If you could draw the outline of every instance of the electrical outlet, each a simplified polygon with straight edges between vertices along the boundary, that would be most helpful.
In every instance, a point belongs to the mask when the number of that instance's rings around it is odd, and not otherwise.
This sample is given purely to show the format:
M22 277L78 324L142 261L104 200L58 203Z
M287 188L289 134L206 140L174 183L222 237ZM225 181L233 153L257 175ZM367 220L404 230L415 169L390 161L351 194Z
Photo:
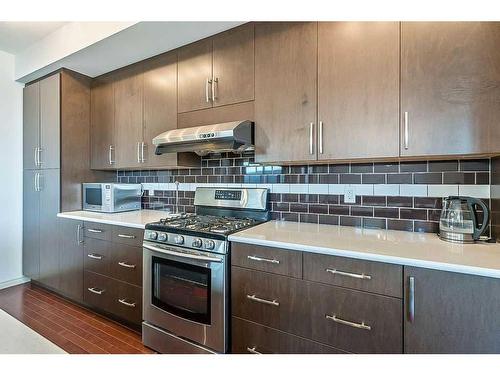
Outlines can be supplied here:
M155 190L153 189L149 189L148 192L149 196L154 196L155 192Z
M356 196L354 191L354 187L350 186L346 186L344 192L344 202L347 203L356 203Z

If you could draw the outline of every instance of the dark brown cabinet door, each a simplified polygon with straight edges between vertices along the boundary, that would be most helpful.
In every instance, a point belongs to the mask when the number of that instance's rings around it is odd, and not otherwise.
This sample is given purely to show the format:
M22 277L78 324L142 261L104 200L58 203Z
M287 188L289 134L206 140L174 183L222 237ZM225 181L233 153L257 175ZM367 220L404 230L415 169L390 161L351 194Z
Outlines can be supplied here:
M145 166L152 167L172 166L176 164L177 159L175 153L159 155L155 155L155 148L152 142L153 138L166 131L177 128L177 52L164 54L156 58L148 60L144 63L144 137L145 147L144 152Z
M42 168L47 169L60 168L60 117L61 113L60 96L60 74L55 74L40 81L40 152L39 161Z
M228 31L214 37L213 42L213 74L214 80L213 84L214 90L213 107L254 100L254 24L248 24Z
M114 133L114 102L113 85L111 77L94 79L91 91L91 165L91 169L111 169L115 167L114 163L115 155L113 147L115 146Z
M59 219L59 252L60 274L60 292L65 295L77 301L83 301L83 222L69 219Z
M114 136L116 141L116 168L129 168L142 166L141 160L141 146L143 138L143 80L142 67L139 65L134 65L118 72L116 78L114 85L115 111L115 132Z
M406 295L405 300L406 312L404 330L405 334L404 343L406 353L500 353L500 280L498 279L410 267L405 267L405 279ZM410 308L412 304L410 278L413 278L413 320L410 316Z
M399 22L318 22L318 118L319 124L318 159L346 159L384 157L399 157Z
M40 212L40 195L37 187L38 185L39 171L33 170L25 170L23 174L23 242L22 244L23 248L22 264L23 262L23 275L38 281L39 274L40 256L40 228L39 224Z
M298 161L316 160L316 145L317 83L317 24L312 22L296 23L271 22L255 24L255 137L256 153L255 158L257 162Z
M185 112L208 108L212 107L211 93L212 65L212 39L208 38L181 48L178 52L178 112Z
M39 82L37 82L27 86L23 90L23 165L24 169L38 169L38 149L40 142L40 97Z
M484 153L500 150L500 132L498 122L500 115L500 29L500 23L494 22L402 22L401 89L401 156L446 155Z

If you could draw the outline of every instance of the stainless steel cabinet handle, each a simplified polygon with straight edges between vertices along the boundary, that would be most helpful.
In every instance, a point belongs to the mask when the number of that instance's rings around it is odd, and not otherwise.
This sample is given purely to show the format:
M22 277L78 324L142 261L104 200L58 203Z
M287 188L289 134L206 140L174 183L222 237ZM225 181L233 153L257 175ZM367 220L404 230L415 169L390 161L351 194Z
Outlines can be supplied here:
M118 262L118 266L119 265L126 268L132 268L132 269L136 268L136 265L125 263L127 262Z
M87 290L93 293L98 295L102 295L103 294L105 290L103 289L97 289L93 287L89 287L88 289L87 287Z
M206 102L209 103L211 99L210 96L209 85L212 85L212 81L209 77L208 79L207 77L205 90L206 96Z
M323 122L321 121L319 121L319 131L318 129L319 135L319 153L322 154L323 154Z
M144 152L145 146L145 142L141 142L141 159L142 163L145 163L145 150Z
M407 150L409 147L409 125L408 112L404 112L404 148Z
M118 234L118 237L123 238L130 239L134 239L137 237L134 235L122 234Z
M371 280L372 277L369 275L363 274L365 273L359 274L341 271L334 269L327 268L325 271L332 274L335 274L348 277L359 279Z
M104 259L102 258L104 257L98 254L91 254L93 253L89 254L88 253L87 257L93 259L100 260Z
M259 257L258 256L248 255L247 258L251 260L258 261L266 262L276 264L280 264L280 261L276 259L272 259Z
M42 158L42 154L43 148L39 148L41 147L37 148L38 156L38 166L41 166L43 163Z
M103 233L103 231L99 229L88 228L87 231L93 233Z
M38 155L38 147L35 147L34 150L34 162L35 166L39 166L38 157L39 153Z
M83 243L84 243L84 240L83 242L81 234L83 227L81 224L78 224L77 227L77 244L79 245Z
M219 78L213 77L211 82L212 100L214 103L217 98L216 93L216 84L218 84L218 79Z
M136 307L136 303L134 302L131 303L126 301L125 299L118 299L118 302L128 307L131 307L135 308Z
M115 160L113 160L114 147L115 146L111 145L109 147L109 164L111 165L115 163Z
M371 330L371 326L367 325L363 322L359 323L353 322L336 317L336 315L326 315L325 317L328 319L332 320L337 323L364 330Z
M409 281L408 302L408 315L409 321L413 323L415 319L415 278L413 277L409 277Z
M39 177L40 175L37 171L34 176L34 190L35 192L39 192L40 191L39 184Z
M275 306L279 306L281 304L276 300L271 300L263 299L258 297L257 298L255 294L251 295L247 295L247 299L249 299L253 301L261 303Z
M137 142L137 162L140 163L141 163L141 155L140 150L141 146L141 142Z
M314 123L312 121L310 124L309 145L309 153L312 155L314 151L313 144L314 127Z
M255 346L251 347L247 347L247 351L250 353L255 354L263 354L261 353L258 351L257 351Z

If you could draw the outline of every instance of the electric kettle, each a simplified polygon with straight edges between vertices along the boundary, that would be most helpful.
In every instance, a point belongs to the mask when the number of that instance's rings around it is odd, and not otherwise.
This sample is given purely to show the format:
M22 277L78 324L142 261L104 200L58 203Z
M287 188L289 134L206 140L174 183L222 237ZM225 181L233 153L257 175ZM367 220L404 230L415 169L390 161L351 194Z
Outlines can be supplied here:
M442 240L461 243L472 243L478 240L486 229L489 221L489 208L479 199L462 196L451 196L443 199L443 208L441 213L439 229L439 236ZM482 222L479 223L478 207L482 209Z

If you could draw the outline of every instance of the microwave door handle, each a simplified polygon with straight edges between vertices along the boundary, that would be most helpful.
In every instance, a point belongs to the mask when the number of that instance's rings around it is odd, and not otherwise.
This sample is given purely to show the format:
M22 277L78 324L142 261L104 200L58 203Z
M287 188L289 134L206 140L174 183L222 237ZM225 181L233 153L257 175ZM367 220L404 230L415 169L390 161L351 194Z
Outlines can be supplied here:
M198 260L206 262L214 262L221 263L222 259L214 257L199 255L187 253L183 253L171 250L156 247L156 246L149 245L147 244L143 244L143 248L153 251L159 252L165 254L183 258Z

